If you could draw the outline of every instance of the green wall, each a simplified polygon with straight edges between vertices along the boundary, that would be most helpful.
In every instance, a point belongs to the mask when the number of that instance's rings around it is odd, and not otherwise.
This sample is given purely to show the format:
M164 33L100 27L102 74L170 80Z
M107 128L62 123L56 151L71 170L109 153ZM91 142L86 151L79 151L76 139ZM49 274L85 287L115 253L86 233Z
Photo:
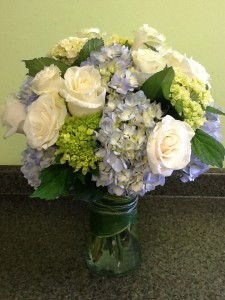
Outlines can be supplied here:
M225 82L225 0L129 0L21 0L0 0L0 32L1 40L0 57L1 63L0 74L0 106L7 94L17 91L26 74L26 70L21 60L43 56L57 42L61 39L72 35L76 31L82 28L97 27L109 34L116 33L132 37L132 32L143 24L146 23L155 28L166 36L168 45L170 45L176 50L191 56L205 66L207 71L211 74L212 93L218 106L225 106ZM11 165L20 164L20 152L25 148L25 138L21 135L15 135L5 140L1 138L4 132L3 128L0 128L0 165ZM225 120L222 120L223 133L225 137Z

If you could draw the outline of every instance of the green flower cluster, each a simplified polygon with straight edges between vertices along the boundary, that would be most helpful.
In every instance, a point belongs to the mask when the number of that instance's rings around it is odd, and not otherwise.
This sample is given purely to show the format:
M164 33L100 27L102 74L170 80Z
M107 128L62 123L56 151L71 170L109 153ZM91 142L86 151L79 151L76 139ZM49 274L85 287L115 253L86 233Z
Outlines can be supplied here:
M96 113L90 116L76 117L68 117L60 130L58 139L56 143L58 147L55 154L61 156L60 161L61 164L67 163L71 166L77 171L81 170L85 176L90 169L96 169L96 162L100 159L95 155L94 151L97 145L95 138L95 130L98 128L101 117L101 113Z
M210 105L213 101L212 97L204 82L196 78L191 79L187 76L176 71L175 77L170 89L170 101L180 115L184 117L184 121L186 122L195 130L204 124L206 120L205 117L205 108Z

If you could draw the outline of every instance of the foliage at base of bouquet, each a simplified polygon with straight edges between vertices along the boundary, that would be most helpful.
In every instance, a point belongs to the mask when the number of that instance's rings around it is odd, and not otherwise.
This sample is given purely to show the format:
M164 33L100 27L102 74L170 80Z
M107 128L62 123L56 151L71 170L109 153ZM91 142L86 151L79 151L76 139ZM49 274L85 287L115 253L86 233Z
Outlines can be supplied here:
M98 199L101 199L103 195L107 193L107 189L101 188L96 189L95 183L91 179L90 175L85 176L80 172L74 172L73 168L66 164L55 164L47 168L42 171L40 176L41 182L37 189L33 193L30 197L37 197L41 199L49 200L53 200L58 198L61 196L68 196L72 194L79 200L86 201L84 202L94 201Z

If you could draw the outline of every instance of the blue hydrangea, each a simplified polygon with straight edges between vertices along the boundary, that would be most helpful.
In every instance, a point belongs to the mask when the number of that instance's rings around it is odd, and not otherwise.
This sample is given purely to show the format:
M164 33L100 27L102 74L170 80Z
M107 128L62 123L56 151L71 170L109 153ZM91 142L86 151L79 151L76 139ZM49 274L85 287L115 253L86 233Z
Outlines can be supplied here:
M193 181L199 176L209 170L209 166L208 165L204 163L194 155L192 153L191 158L189 164L184 168L176 173L180 176L180 180L185 183L189 181Z
M133 91L138 85L137 80L135 75L133 74L128 70L117 70L113 76L112 76L111 80L108 84L108 86L116 91L117 93L126 95L128 92L129 91Z
M53 147L49 147L47 150L43 150L39 151L28 146L22 153L22 159L23 165L21 168L21 170L24 175L24 176L28 181L28 183L36 189L40 184L41 183L40 178L40 174L42 170L48 167L53 163L55 158L54 154L57 148Z
M211 136L215 139L220 142L222 142L221 125L220 119L219 115L208 112L207 112L205 116L206 120L206 121L200 129L202 130Z
M117 85L118 89L116 90L125 94L126 91L133 90L133 88L137 86L137 82L133 75L129 74L127 71L133 67L132 63L132 57L131 52L129 48L125 46L115 44L109 47L104 47L99 51L93 51L87 61L82 62L80 66L85 66L89 65L94 66L98 69L102 77L103 86L104 84L107 88L107 84L115 73L115 77L112 79L111 86Z
M100 69L103 67L108 66L110 71L112 64L117 69L126 69L132 65L132 59L131 52L128 47L116 44L113 45L109 47L104 47L99 51L95 51L91 52L90 58L85 62L82 62L81 66L86 65L94 65Z
M154 190L155 190L156 186L160 185L163 186L164 186L165 182L165 176L164 176L160 174L153 174L149 172L149 173L144 174L143 183L143 195L147 192Z
M134 194L143 196L148 191L155 189L155 186L164 184L165 180L163 176L156 176L152 174L147 160L146 149L147 138L155 126L157 121L161 118L162 114L160 105L153 102L151 104L142 91L139 91L135 93L129 92L126 96L122 94L118 94L114 92L108 96L107 102L97 135L97 139L100 143L100 147L96 153L100 160L99 165L99 176L92 179L96 181L96 186L107 186L109 193L120 195L130 195Z
M28 76L26 80L23 83L18 94L18 96L20 100L25 106L26 108L34 101L38 98L38 94L37 96L31 89L31 88L33 77L29 76Z
M178 176L180 176L180 180L183 182L193 181L200 175L208 171L209 170L209 166L208 165L204 163L193 154L192 153L189 164L183 169L177 172ZM206 121L200 129L202 130L220 142L222 142L221 129L221 124L219 116L215 114L207 112L205 116L206 117Z

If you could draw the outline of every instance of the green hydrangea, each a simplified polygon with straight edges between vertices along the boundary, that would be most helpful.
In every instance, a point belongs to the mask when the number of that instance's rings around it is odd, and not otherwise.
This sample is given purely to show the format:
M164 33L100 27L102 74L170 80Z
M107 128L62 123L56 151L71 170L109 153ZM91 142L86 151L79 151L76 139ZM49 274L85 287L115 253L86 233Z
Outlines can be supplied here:
M98 128L101 117L101 113L95 113L95 114L78 118L79 117L67 117L66 120L59 133L59 137L56 143L58 148L55 155L60 155L60 163L62 164L67 163L71 166L77 171L81 170L84 175L92 169L96 169L96 164L99 159L95 154L94 151L96 149L97 145L95 138L95 130Z
M205 116L205 108L210 105L213 101L212 97L209 91L204 83L200 80L196 78L190 78L184 74L176 72L175 77L170 89L170 101L172 105L173 105L180 115L184 117L184 121L186 122L195 130L201 126L206 121Z

